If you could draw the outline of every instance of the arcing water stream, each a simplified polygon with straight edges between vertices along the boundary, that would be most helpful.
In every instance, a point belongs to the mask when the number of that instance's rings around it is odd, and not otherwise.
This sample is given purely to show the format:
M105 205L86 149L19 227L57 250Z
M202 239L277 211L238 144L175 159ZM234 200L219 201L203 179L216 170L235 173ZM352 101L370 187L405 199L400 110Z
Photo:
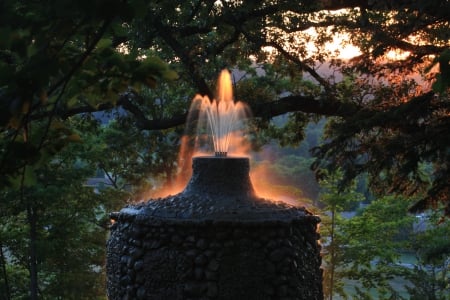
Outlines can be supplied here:
M233 98L232 83L230 74L227 70L223 70L219 77L216 99L210 100L208 96L204 96L197 94L194 98L190 110L190 114L198 112L197 129L196 136L200 139L205 131L205 127L208 127L209 136L212 140L215 156L222 157L235 153L238 154L243 137L245 130L245 121L250 117L250 111L246 104L239 101L235 102ZM201 145L196 149L203 149Z

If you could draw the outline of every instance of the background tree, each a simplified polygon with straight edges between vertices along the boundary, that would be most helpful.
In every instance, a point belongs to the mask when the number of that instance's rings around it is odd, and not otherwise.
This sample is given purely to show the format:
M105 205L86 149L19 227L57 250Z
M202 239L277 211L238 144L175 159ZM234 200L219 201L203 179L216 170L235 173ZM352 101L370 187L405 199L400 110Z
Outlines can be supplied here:
M448 239L440 237L446 236L450 231L450 222L447 221L439 223L439 216L434 212L421 216L420 220L415 222L415 233L410 240L410 250L416 258L416 262L405 277L411 282L413 287L409 286L406 287L412 299L419 299L442 300L447 299L450 291L450 273L449 269L450 265L450 243Z
M1 96L2 156L0 167L3 173L11 177L19 176L23 166L32 164L31 158L43 155L46 146L52 147L52 143L44 144L48 139L48 130L54 121L59 121L71 115L99 110L113 106L117 101L118 93L127 91L128 87L136 83L135 90L141 83L153 86L158 78L176 78L175 74L160 60L136 51L120 51L119 46L127 31L126 25L140 8L136 3L97 1L92 2L78 1L48 1L37 3L29 3L25 1L3 1L1 12L1 35L0 92ZM34 122L40 122L44 130L32 141L20 141L18 137L24 135ZM1 183L8 186L10 181L6 175ZM15 153L23 153L23 157L18 157ZM127 95L121 100L127 102Z
M345 251L344 249L347 245L344 241L345 239L340 228L344 222L343 218L341 215L342 212L355 210L360 202L364 201L364 196L355 190L355 186L344 191L337 190L337 182L342 175L338 172L327 179L322 180L320 183L321 191L319 199L323 206L324 215L321 228L321 233L324 238L324 250L325 254L323 258L324 262L324 276L323 280L324 286L324 293L325 297L331 300L335 294L346 296L344 289L344 276L340 267L342 265Z
M104 168L120 188L115 191L129 197L118 178L137 179L137 172L152 173L139 165L147 161L165 179L170 179L172 163L164 164L165 159L171 159L193 95L198 92L212 97L216 75L225 67L233 68L237 97L249 103L254 114L255 134L263 140L279 139L283 145L302 141L304 127L312 120L329 117L326 140L312 152L317 160L313 166L319 178L323 175L320 170L342 170L343 176L339 188L345 189L358 174L368 174L368 182L374 192L424 196L413 206L414 211L439 206L449 215L450 176L449 149L449 31L450 9L448 1L431 0L375 1L223 1L63 0L27 1L5 0L0 3L0 179L5 220L13 224L12 216L20 215L22 227L17 235L29 251L29 262L25 266L30 272L30 297L35 300L38 294L40 258L39 244L45 240L44 229L46 199L39 192L44 178L39 177L43 170L50 170L70 144L81 140L92 146L90 166ZM93 112L116 111L118 120L103 130L87 125L80 131L72 124L74 117L88 118ZM340 59L326 47L335 34L343 34L344 41L359 47L361 53L349 61ZM133 160L102 160L102 150L124 156L127 137L124 132L137 139L149 137L149 141L129 145ZM286 115L287 121L281 128L274 128L273 117ZM423 176L422 164L430 166L432 177ZM103 140L93 144L92 132L97 132ZM77 177L78 186L85 180ZM115 206L103 198L105 205ZM393 51L403 55L390 56ZM311 44L318 49L312 53Z
M355 289L357 296L363 299L377 298L382 299L401 299L400 294L401 286L394 286L390 283L402 275L406 271L396 263L400 261L401 251L408 251L407 241L415 217L406 214L406 209L409 201L396 199L392 197L386 197L373 201L369 206L365 208L361 215L348 220L342 225L342 236L346 237L341 241L346 245L344 257L340 265L342 269L342 276L356 282Z
M224 66L236 67L250 75L258 74L262 79L255 82L257 90L266 91L246 98L261 126L275 116L290 112L292 121L286 129L293 140L302 138L301 130L311 115L336 116L329 132L329 141L314 152L318 159L316 169L341 167L344 173L343 184L364 171L370 174L372 188L385 188L380 181L394 192L410 194L419 189L427 189L429 194L414 208L419 209L437 202L448 203L448 139L442 138L448 135L448 46L449 3L445 1L374 1L370 3L355 1L302 1L298 3L261 1L226 2L176 1L154 3L141 1L49 1L33 4L20 1L2 1L1 72L2 122L5 147L2 163L2 173L17 173L25 161L8 159L14 146L39 152L40 146L16 144L16 137L34 119L48 120L120 106L130 112L140 129L157 130L183 125L191 96L167 94L161 102L141 103L139 95L141 83L153 86L160 78L173 79L176 75L151 54L156 53L180 73L179 86L212 96L211 81ZM332 60L330 67L338 72L358 74L353 88L344 94L340 93L337 77L319 73L316 64L329 59L333 54L326 46L333 38L333 33L342 33L348 41L359 47L361 54L350 61ZM418 173L418 163L424 161L433 163L434 171L431 187L422 181ZM178 107L168 114L148 115L145 106L159 108ZM320 88L312 90L302 82L303 77L312 78ZM390 182L379 180L381 171L393 173ZM403 80L412 72L423 75L419 82L414 78ZM392 51L403 51L404 55L386 56ZM318 48L316 52L309 51L311 43ZM281 78L290 85L276 84ZM239 76L243 83L249 77Z
M374 200L356 216L339 222L336 234L339 238L336 240L339 251L338 261L335 261L339 276L339 288L335 292L346 297L356 297L360 299L444 299L448 298L448 241L443 237L449 233L448 220L438 225L439 217L434 213L427 213L420 219L406 213L406 208L415 199L397 199L391 195Z
M1 1L0 78L1 115L0 119L1 133L0 186L4 195L1 205L5 231L1 238L2 250L7 251L7 258L3 255L3 265L9 263L3 274L7 297L19 297L25 293L10 284L8 269L12 268L13 274L18 274L16 265L29 270L29 299L36 299L40 296L61 296L62 292L65 298L93 298L102 294L101 271L105 231L94 230L97 222L105 224L96 220L99 208L110 210L114 207L112 199L105 200L93 194L92 188L82 187L84 180L95 170L85 166L76 166L80 163L75 156L69 157L61 151L71 143L80 141L80 137L66 118L71 115L94 111L114 106L118 93L126 91L130 85L137 83L154 86L158 78L170 79L177 76L158 59L150 56L145 57L139 52L121 52L117 47L126 33L126 24L139 9L139 3L112 2L48 1L33 3L22 1ZM12 226L18 227L11 236L8 230ZM76 211L63 208L67 203ZM73 277L69 278L66 273L69 268ZM76 223L72 216L78 216ZM75 240L65 240L69 236ZM97 280L85 280L91 277Z
M11 188L2 190L0 233L0 241L6 254L2 264L6 269L1 276L0 289L5 292L5 299L27 298L32 293L30 283L26 279L34 276L35 296L41 298L87 299L104 298L104 276L105 242L109 221L108 213L117 210L129 201L141 199L142 188L146 191L156 185L157 181L147 181L152 178L157 178L172 160L167 159L167 155L176 155L175 151L167 151L165 142L155 147L164 135L149 135L130 127L126 130L126 120L122 120L122 129L118 130L118 120L102 124L99 120L88 115L80 117L73 117L66 122L66 127L61 122L51 128L51 137L56 138L60 130L73 132L83 132L83 141L76 143L67 141L65 135L62 136L64 147L60 149L44 162L34 165L33 174L19 181L17 189ZM92 186L87 184L87 178L100 171L103 185ZM32 274L30 256L31 249L35 260L34 274ZM32 207L33 219L29 220L28 207Z
M4 191L2 197L3 201L0 205L2 213L0 239L7 252L8 271L3 276L8 279L9 286L4 285L5 289L9 289L11 299L27 298L62 297L69 299L89 298L93 299L103 294L102 270L104 253L104 239L107 233L105 223L106 214L103 209L113 209L112 202L106 203L89 187L83 186L86 177L94 171L91 166L79 164L75 145L62 151L49 162L35 169L36 178L32 185L21 185L19 190ZM22 288L23 277L19 277L26 269L29 273L30 285Z

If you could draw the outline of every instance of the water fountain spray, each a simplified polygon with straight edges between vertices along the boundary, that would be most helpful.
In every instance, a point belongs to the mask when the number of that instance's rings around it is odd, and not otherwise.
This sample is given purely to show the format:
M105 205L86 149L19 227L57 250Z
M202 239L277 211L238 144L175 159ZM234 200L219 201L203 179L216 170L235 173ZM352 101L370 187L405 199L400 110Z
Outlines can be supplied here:
M229 148L236 144L232 141L236 133L243 134L246 119L250 118L250 111L248 107L245 103L238 101L234 101L233 97L231 77L229 71L224 70L220 73L216 99L209 99L209 96L196 95L191 106L191 111L199 112L197 124L197 136L201 135L206 127L212 142L215 157L227 157L228 153L234 150Z

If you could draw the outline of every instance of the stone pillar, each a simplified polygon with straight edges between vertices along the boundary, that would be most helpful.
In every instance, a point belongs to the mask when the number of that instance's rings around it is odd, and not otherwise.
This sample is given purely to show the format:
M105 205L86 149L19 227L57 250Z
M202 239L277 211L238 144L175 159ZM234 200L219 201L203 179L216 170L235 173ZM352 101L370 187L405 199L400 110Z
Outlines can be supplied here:
M107 245L107 281L109 299L221 299L225 300L304 299L323 299L320 249L317 230L320 219L303 208L258 198L254 194L250 181L245 179L248 174L248 159L230 161L228 157L212 160L194 160L193 177L183 193L169 197L129 206L112 215L111 235ZM235 192L227 190L221 191L221 187L231 188L227 183L216 183L226 177L213 175L216 163L230 175L244 173L244 183L240 182ZM233 166L239 169L234 173Z

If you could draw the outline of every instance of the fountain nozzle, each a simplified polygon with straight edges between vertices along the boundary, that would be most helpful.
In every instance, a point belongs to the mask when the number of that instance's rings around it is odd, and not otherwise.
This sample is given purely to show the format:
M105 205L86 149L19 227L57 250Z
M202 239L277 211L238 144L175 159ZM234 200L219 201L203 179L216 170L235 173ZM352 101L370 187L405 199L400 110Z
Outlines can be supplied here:
M217 152L216 150L215 155L215 157L227 157L227 152Z

